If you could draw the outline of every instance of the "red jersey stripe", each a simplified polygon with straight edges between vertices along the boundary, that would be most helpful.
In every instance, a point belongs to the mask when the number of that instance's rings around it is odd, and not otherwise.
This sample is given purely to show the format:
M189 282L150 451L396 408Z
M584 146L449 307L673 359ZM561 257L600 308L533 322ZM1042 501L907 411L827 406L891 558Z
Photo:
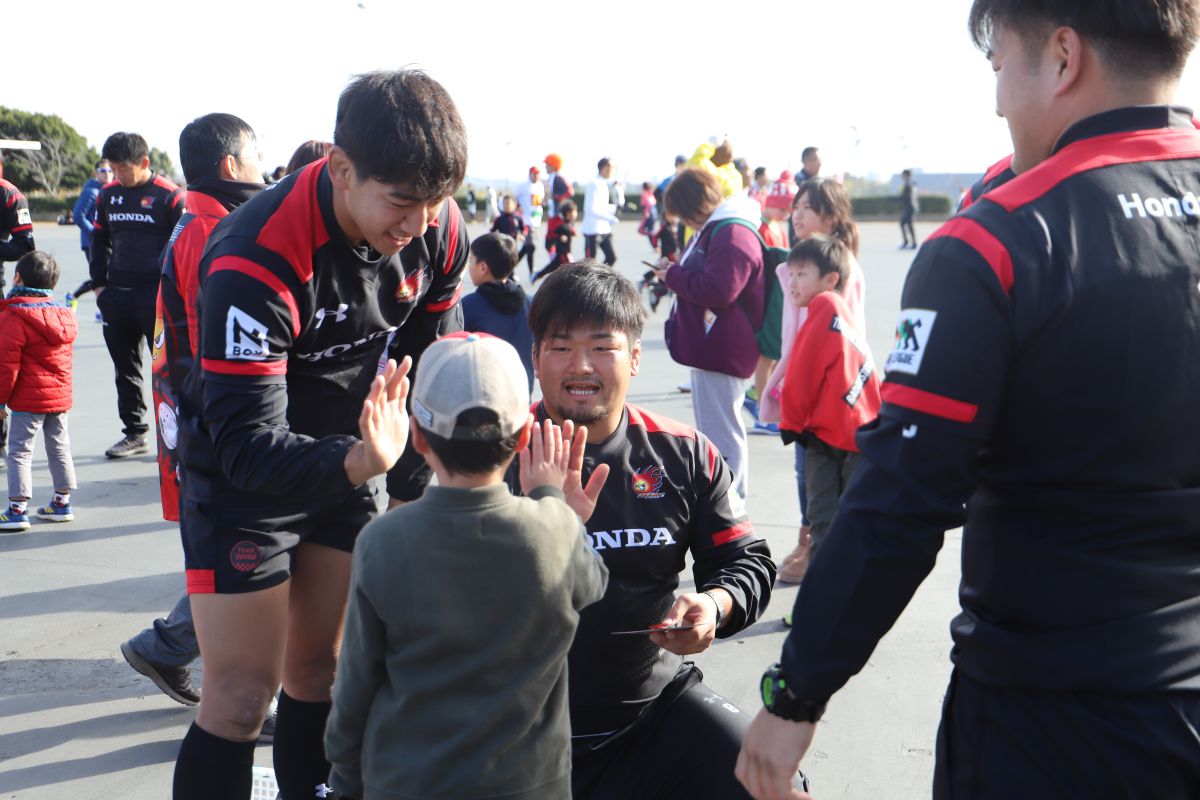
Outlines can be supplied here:
M186 590L187 594L198 594L215 593L215 570L209 569L185 569L186 579Z
M282 281L279 277L262 266L239 256L223 256L217 258L212 264L209 271L209 275L224 270L230 270L242 273L268 286L276 292L279 297L287 306L290 312L292 333L293 337L298 336L300 332L300 326L298 305L292 292Z
M1129 163L1200 158L1200 131L1193 129L1156 129L1131 132L1124 132L1086 139L1067 146L1054 156L987 195L989 199L1011 212L1040 198L1064 181L1077 174L1105 167Z
M629 424L644 427L650 434L659 432L678 437L695 439L697 435L695 429L682 423L629 403L627 407L629 420Z
M714 545L719 546L744 537L753 534L753 526L751 522L747 520L725 530L712 534L712 540Z
M1006 294L1010 292L1013 284L1013 266L1011 256L1004 244L993 234L973 219L961 217L954 217L927 238L931 239L949 236L961 240L981 255L994 272Z
M447 216L448 220L446 243L446 254L443 266L444 273L449 274L452 269L458 243L458 234L461 216L457 203L452 197L446 201L449 208Z
M960 423L972 423L978 414L978 406L912 387L886 382L881 386L881 399L886 402L916 411Z
M449 309L459 302L462 292L462 284L460 282L453 296L446 300L434 303L430 303L426 305L426 310L430 312L437 313L445 311Z
M287 374L287 363L285 359L270 361L228 361L205 358L201 358L201 367L206 371L221 374L258 376Z
M257 238L256 243L282 256L290 265L302 282L310 281L313 274L312 258L314 252L325 245L330 240L317 197L317 183L328 159L323 158L304 168L290 191L264 225Z

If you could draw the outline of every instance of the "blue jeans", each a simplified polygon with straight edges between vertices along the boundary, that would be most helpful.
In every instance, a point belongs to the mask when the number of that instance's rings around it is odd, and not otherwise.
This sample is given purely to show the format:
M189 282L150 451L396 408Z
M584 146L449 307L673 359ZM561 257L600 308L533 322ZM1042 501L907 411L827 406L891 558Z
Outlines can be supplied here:
M795 472L798 490L801 515L801 525L809 525L810 521L807 516L807 494L805 472L805 462L806 448L798 442L794 443L795 451Z
M135 636L129 643L132 649L140 656L156 666L174 668L182 668L192 663L200 654L192 617L189 599L186 592L165 618L156 619L151 626Z

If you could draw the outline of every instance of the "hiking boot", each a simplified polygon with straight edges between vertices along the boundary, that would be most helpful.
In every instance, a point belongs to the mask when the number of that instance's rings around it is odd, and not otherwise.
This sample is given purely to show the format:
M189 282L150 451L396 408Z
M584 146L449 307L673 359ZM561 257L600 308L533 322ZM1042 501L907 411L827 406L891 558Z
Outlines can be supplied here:
M40 519L57 523L74 521L74 517L70 503L64 504L57 503L52 499L47 506L39 507L34 514Z
M197 705L200 699L200 692L192 684L190 667L175 668L156 665L139 656L127 641L120 646L120 650L125 659L135 671L151 679L162 692L175 701L188 706Z
M800 584L809 566L809 560L811 539L809 526L802 526L799 535L798 544L782 561L777 574L777 582L789 584Z
M29 530L31 526L29 520L27 513L18 512L10 507L6 512L0 514L0 532L20 532Z
M116 443L105 452L106 457L112 459L119 459L139 454L146 453L149 449L146 441L143 437L127 436Z

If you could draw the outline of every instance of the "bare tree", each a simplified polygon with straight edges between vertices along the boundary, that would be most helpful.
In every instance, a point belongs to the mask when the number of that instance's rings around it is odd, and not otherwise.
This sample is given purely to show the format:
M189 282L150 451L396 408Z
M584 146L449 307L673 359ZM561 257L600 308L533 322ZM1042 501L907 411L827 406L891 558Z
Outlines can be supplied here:
M23 164L29 172L30 177L44 190L52 194L57 194L64 178L73 161L66 151L64 137L46 137L41 140L41 150L26 150L14 152L10 157L13 161Z

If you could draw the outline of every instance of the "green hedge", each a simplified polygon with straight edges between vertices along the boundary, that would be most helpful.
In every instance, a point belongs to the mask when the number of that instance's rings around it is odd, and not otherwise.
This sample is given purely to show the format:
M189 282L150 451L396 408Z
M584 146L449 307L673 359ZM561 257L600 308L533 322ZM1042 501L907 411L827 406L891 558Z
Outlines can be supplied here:
M37 221L55 221L59 215L73 208L79 193L63 193L57 196L43 193L32 193L26 195L32 218Z
M883 196L871 196L855 197L851 199L854 217L889 216L899 217L902 212L902 202L899 195L885 195ZM951 201L948 196L936 194L923 194L919 196L920 214L949 215L951 211Z

